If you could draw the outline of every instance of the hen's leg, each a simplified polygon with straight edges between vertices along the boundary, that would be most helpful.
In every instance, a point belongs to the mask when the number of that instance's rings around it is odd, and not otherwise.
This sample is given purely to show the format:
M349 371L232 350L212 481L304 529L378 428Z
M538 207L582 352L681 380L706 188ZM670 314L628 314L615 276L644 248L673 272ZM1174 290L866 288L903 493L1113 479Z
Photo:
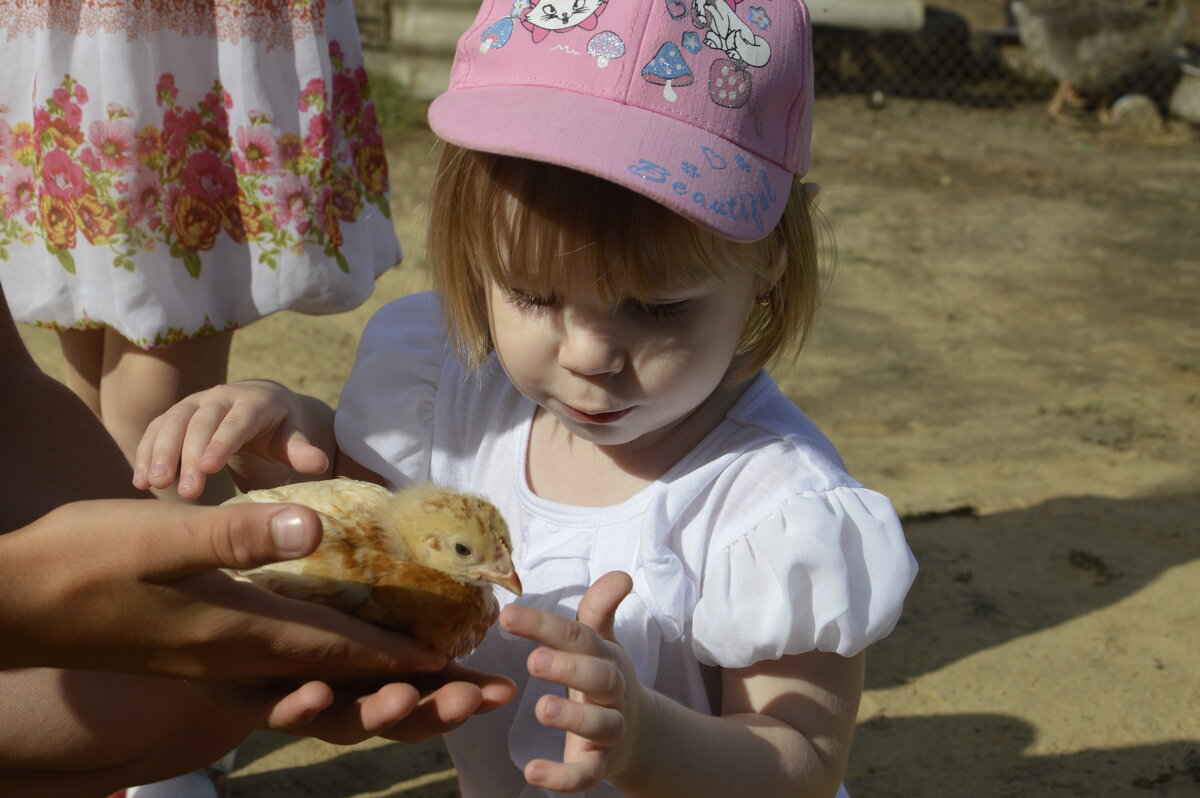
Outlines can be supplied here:
M1060 82L1048 105L1047 112L1050 117L1056 119L1060 116L1062 109L1064 105L1070 105L1074 107L1082 107L1083 101L1070 84L1065 80Z

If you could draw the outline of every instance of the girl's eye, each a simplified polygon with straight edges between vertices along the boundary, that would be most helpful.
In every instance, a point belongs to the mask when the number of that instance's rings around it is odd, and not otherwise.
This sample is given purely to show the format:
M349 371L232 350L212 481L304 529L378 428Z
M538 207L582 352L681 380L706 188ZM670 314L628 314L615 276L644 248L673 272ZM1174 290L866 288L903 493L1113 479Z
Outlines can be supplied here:
M548 297L517 289L512 289L508 291L508 301L517 309L526 311L539 310L550 307L556 303L556 298L552 295Z
M640 315L656 321L664 321L674 319L686 313L689 308L689 303L686 299L674 302L651 304L637 302L633 304L633 309Z

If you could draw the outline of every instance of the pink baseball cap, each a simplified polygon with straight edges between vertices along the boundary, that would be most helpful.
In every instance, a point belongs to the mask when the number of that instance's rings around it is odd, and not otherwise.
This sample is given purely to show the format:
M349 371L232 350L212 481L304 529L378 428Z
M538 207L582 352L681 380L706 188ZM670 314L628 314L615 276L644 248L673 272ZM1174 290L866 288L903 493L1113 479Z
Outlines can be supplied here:
M485 0L472 27L459 39L448 90L433 101L429 110L429 124L442 139L466 148L548 162L589 173L637 191L720 235L745 242L762 238L779 222L794 176L804 175L810 165L813 100L811 34L808 10L799 0L718 0Z

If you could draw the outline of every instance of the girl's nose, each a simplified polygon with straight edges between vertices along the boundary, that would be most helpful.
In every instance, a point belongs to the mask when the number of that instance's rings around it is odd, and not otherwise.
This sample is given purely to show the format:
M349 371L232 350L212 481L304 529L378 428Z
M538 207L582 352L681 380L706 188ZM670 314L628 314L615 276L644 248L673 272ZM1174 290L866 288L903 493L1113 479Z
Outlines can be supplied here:
M559 348L559 363L565 369L584 376L593 376L620 372L625 366L626 351L620 340L613 320L568 311L565 315L562 339Z

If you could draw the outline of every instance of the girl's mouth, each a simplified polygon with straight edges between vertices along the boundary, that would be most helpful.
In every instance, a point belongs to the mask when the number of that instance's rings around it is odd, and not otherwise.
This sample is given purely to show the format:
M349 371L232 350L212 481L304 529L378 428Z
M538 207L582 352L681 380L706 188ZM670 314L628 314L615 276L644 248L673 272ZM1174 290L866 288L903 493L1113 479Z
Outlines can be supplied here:
M633 408L627 408L620 410L607 412L589 413L575 408L564 403L563 406L569 416L579 422L591 424L607 424L612 423L622 418L630 412Z

